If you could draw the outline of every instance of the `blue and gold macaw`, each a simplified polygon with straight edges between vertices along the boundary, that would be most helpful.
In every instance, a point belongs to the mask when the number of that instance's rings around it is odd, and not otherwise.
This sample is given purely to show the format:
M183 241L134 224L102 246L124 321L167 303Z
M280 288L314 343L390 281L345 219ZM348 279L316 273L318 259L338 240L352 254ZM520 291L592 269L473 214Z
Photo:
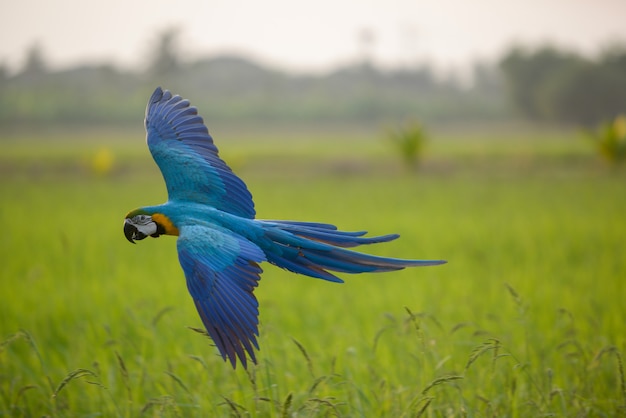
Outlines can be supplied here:
M255 364L255 347L258 351L258 303L253 293L262 272L259 263L266 261L290 271L333 282L343 281L331 272L351 273L396 271L411 266L424 266L442 264L443 260L410 260L381 257L354 252L345 248L394 240L398 235L363 237L367 232L344 232L329 224L319 223L255 219L255 211L252 197L246 186L218 156L218 151L202 119L187 100L158 87L150 98L147 106L145 120L148 148L161 171L167 187L168 201L163 205L141 207L127 214L124 224L124 234L131 243L149 236L172 235L177 236L178 257L186 278L187 286L208 334L212 338L223 358L236 367L237 358L247 368L246 352Z

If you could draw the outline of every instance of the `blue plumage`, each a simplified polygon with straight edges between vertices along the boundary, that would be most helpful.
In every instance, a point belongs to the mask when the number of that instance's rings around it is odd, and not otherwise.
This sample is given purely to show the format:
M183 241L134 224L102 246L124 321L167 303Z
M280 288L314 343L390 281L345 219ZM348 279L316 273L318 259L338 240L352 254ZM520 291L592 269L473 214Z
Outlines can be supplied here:
M167 188L169 201L189 201L203 203L236 215L253 219L255 212L252 197L246 186L218 156L218 151L202 119L197 113L197 108L190 106L189 101L157 88L148 102L145 121L148 146L163 175Z
M163 175L168 191L168 202L162 205L139 208L127 214L124 226L126 237L132 242L150 236L157 237L163 234L178 235L177 248L180 262L187 281L187 285L203 323L223 358L236 367L237 358L245 368L248 357L256 364L255 350L258 346L258 303L253 293L262 272L259 263L266 261L293 272L334 282L343 281L331 272L348 273L397 271L406 267L443 264L442 260L410 260L381 257L355 252L346 248L369 244L387 242L399 237L395 234L365 238L366 231L352 232L339 231L334 225L321 223L256 219L252 197L246 186L218 156L218 151L202 119L188 101L157 88L148 102L145 121L148 146Z

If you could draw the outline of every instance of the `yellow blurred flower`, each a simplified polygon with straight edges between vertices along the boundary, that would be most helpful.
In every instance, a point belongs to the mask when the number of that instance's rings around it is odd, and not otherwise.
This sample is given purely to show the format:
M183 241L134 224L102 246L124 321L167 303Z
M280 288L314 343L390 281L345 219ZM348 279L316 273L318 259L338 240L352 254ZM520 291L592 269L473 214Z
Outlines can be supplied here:
M91 163L91 167L94 173L101 176L106 175L111 171L114 165L114 156L110 149L105 147L101 147L95 154L92 159Z
M613 129L617 138L621 138L622 140L626 140L626 115L620 115L615 118L615 119L613 123Z

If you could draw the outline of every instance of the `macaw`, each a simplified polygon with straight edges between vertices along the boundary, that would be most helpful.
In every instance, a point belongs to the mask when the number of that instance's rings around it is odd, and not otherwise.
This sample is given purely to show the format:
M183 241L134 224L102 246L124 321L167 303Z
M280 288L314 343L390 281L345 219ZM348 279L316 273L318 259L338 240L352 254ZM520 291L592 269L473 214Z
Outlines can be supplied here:
M218 151L201 117L189 101L158 87L148 101L145 117L148 147L163 176L168 194L168 201L161 205L143 207L133 210L126 215L123 228L125 236L130 242L163 235L177 236L177 252L189 291L208 334L217 347L223 359L236 367L237 359L247 368L247 354L256 365L255 349L258 350L258 302L253 292L260 279L260 262L268 262L289 271L332 282L344 282L332 272L349 273L396 271L411 266L426 266L442 264L444 260L414 260L390 258L364 254L345 249L361 245L386 242L399 238L397 234L364 238L365 232L340 232L334 225L323 223L255 219L255 209L251 194L244 183L218 155Z

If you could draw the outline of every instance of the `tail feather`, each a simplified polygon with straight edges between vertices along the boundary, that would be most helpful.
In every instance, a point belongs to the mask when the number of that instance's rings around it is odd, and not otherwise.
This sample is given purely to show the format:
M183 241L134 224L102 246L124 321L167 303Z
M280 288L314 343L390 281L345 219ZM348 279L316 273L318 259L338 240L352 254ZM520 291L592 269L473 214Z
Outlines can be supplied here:
M414 260L391 258L365 254L345 249L349 247L390 241L400 237L396 234L371 237L363 237L366 231L352 232L338 231L335 225L286 221L263 221L264 225L265 236L272 241L272 250L266 252L268 261L290 271L334 282L344 282L329 271L352 274L370 272L382 272L398 270L413 266L426 266L444 264L444 260Z
M291 221L268 221L269 223L277 225L282 231L287 231L300 237L316 241L327 243L331 245L345 248L354 247L361 245L378 243L391 241L398 238L399 234L391 234L382 236L368 237L363 237L368 231L339 231L335 225L322 223Z

